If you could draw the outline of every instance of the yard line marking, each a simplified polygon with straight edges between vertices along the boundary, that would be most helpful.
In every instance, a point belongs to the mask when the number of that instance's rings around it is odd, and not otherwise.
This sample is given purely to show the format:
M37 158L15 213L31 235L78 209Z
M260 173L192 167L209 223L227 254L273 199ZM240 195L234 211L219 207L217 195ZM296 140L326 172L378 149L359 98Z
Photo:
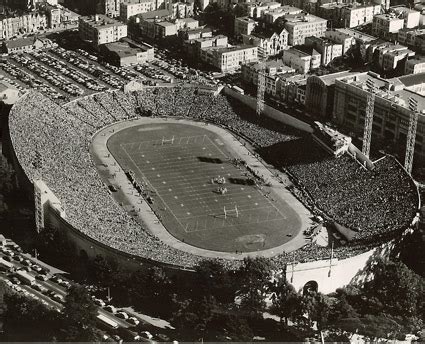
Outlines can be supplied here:
M127 152L125 148L123 146L122 148L124 152L125 153L136 168L144 179L146 179L146 184L150 185L150 186L155 192L164 205L164 206L168 208L173 217L175 218L177 222L182 228L184 231L184 227L177 217L176 217L171 209L156 190L146 177L144 177L144 175L138 166ZM153 211L152 207L151 210Z

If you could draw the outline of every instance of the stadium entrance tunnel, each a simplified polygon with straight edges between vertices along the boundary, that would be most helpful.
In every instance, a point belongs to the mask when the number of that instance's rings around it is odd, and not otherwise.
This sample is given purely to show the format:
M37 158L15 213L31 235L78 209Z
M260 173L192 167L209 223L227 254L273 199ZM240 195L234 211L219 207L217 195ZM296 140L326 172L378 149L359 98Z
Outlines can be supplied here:
M309 295L307 294L317 293L318 289L318 284L316 281L312 280L306 283L303 288L303 295Z

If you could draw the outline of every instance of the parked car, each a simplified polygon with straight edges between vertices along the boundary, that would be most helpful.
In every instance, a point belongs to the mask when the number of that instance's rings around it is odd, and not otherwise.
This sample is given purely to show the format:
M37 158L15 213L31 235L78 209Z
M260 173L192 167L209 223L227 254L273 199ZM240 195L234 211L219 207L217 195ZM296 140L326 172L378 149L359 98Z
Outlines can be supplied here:
M115 314L117 311L115 307L111 305L106 305L108 306L103 307L104 310L109 312Z
M129 318L128 314L122 311L120 311L115 314L118 318L120 318L126 320Z

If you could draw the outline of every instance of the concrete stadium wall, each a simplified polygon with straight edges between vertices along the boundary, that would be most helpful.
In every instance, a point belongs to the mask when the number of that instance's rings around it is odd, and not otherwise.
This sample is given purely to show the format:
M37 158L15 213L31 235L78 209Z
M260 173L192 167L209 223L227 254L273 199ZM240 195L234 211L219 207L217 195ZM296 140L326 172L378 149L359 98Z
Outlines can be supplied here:
M361 284L370 278L370 269L377 257L386 257L390 250L388 244L370 250L366 252L350 258L339 260L334 258L331 265L331 259L292 265L287 265L286 276L297 291L302 291L307 282L314 281L318 284L318 291L325 294L331 293L336 291L336 289L341 288L351 283L357 284Z
M123 252L108 246L88 236L76 229L51 206L45 214L45 221L53 227L58 229L64 233L69 241L73 243L77 249L76 254L80 255L85 254L92 259L99 255L109 261L114 261L122 268L129 271L134 271L142 269L146 269L153 266L159 266L164 268L171 274L181 271L192 272L192 270L187 270L168 264L161 263L156 261L143 258Z
M305 132L312 133L313 129L310 124L304 122L287 114L280 111L264 103L264 109L263 114L268 117L284 124ZM243 95L227 87L222 90L226 95L230 96L240 101L244 104L255 110L257 102L255 98L251 97L252 96Z

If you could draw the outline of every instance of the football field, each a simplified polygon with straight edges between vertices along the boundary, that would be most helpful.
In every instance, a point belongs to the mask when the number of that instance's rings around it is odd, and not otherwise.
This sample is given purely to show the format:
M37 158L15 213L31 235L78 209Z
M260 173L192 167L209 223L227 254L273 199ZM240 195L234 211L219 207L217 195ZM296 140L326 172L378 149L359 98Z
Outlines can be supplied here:
M188 244L210 250L230 252L249 252L271 248L285 243L300 230L301 222L296 212L268 186L259 187L255 185L253 175L243 166L234 163L234 158L239 158L218 134L202 127L176 123L161 123L137 126L120 131L109 139L108 148L123 169L133 171L139 184L143 186L153 201L152 207L168 231L176 238ZM224 193L219 189L227 189Z

